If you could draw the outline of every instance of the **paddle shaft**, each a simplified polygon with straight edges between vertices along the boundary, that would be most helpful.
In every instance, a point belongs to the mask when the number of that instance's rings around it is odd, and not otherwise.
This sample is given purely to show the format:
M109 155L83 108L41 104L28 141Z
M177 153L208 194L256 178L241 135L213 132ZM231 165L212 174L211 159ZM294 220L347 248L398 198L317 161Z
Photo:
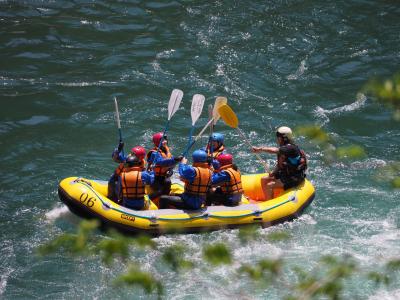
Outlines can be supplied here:
M195 139L192 143L192 137L195 126L193 125L191 128L189 135L188 142L186 147L183 153L182 154L183 157L187 157L186 156L190 148L194 145L195 141Z
M118 103L116 97L114 97L115 110L115 114L117 123L117 126L119 134L119 141L121 144L122 140L122 133L120 119L119 111L118 107ZM124 155L123 148L122 150L122 154Z
M242 131L239 127L236 127L237 130L239 134L244 140L248 146L249 146L251 150L253 147L249 140L246 137ZM268 165L261 157L258 153L254 153L258 159L262 164L263 165L266 172L268 172L269 167Z
M210 125L213 126L212 124L214 120L215 119L212 119L208 121L208 122L199 133L194 139L195 140L192 140L188 149L188 152L191 148L202 135L205 131Z

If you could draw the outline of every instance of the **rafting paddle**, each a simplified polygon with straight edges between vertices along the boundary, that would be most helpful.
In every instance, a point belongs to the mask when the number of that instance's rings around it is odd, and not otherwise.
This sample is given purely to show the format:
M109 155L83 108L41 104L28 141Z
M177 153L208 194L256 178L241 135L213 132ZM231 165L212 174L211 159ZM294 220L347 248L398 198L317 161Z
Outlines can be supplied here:
M209 118L207 123L206 126L212 121L213 121L213 106L214 105L210 104L208 106L208 114ZM210 127L210 135L212 134L212 130L213 130L211 126Z
M213 154L213 150L212 136L214 131L214 127L219 119L220 119L219 108L224 105L227 104L227 98L225 97L217 97L215 103L213 110L213 123L211 124L210 131L209 141L208 142L210 151L210 155L212 158Z
M188 150L188 152L193 145L194 145L197 140L201 138L202 135L209 126L210 126L211 130L210 131L210 136L211 136L213 131L213 127L217 122L220 118L220 114L219 114L217 109L214 108L219 107L227 103L227 101L226 97L217 97L216 102L215 100L214 106L212 112L212 117L208 122L202 129L196 137L192 140Z
M115 111L115 117L117 124L117 126L119 134L119 142L121 145L122 141L122 133L120 121L120 117L119 112L117 99L118 98L114 97ZM123 148L122 150L121 148L122 152L123 156L124 156Z
M188 139L188 142L184 152L183 152L182 156L185 158L190 148L193 144L192 143L192 137L194 129L195 124L200 116L202 111L205 100L204 96L199 94L195 94L193 97L192 101L191 110L191 114L192 124Z
M238 127L239 123L238 119L236 115L230 107L226 104L221 106L220 106L218 110L220 115L223 120L229 127L234 128L238 131L239 134L251 149L253 147L240 128ZM258 159L263 165L266 172L268 172L269 167L268 166L268 165L261 157L258 153L254 153Z
M183 97L183 91L182 91L178 89L174 89L171 94L170 99L168 105L168 118L163 132L163 136L160 140L158 147L159 148L161 147L163 139L166 134L168 130L170 121L172 117L178 109L180 105L181 101Z

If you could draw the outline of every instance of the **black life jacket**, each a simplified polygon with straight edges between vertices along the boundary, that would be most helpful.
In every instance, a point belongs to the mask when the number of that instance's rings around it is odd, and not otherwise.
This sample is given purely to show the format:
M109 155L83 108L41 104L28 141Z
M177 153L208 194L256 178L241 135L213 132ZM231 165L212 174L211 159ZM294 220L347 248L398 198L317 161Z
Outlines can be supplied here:
M307 168L307 159L304 151L300 149L297 145L288 143L284 145L279 148L277 170L280 174L282 176L288 177L305 178L306 176L305 172Z

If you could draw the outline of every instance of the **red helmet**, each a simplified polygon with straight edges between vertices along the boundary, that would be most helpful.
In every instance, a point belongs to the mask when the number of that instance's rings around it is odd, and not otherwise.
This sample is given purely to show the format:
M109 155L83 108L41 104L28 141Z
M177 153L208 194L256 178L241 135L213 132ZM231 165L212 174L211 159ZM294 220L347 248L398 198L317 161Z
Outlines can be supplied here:
M146 156L146 152L145 148L144 148L141 146L136 146L132 148L131 151L135 156L141 160Z
M155 133L152 138L154 144L157 148L159 146L160 142L163 137L163 132L157 132L159 133ZM164 136L164 139L166 139L166 136Z
M217 158L217 159L221 166L232 164L233 160L233 156L232 155L227 153L222 153L224 154L220 154Z

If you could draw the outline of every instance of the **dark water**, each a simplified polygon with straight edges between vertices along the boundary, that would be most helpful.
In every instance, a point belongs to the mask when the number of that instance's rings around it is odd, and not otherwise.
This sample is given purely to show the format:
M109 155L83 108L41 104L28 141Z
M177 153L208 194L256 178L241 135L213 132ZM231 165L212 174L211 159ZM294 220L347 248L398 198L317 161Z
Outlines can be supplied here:
M194 1L123 1L113 2L95 1L0 1L0 149L1 153L0 248L0 298L147 298L141 289L115 289L110 281L126 267L120 261L113 267L100 266L96 257L73 259L59 253L40 260L35 254L37 246L65 231L73 230L79 222L58 200L57 185L62 178L72 176L106 179L115 167L109 156L118 139L113 116L113 95L119 98L124 139L129 146L141 144L149 148L152 133L163 129L166 120L168 99L172 88L181 88L185 94L182 106L171 122L170 141L176 154L184 147L190 127L190 99L194 93L205 94L207 104L213 103L216 96L226 96L239 118L240 126L255 144L274 144L273 128L283 124L293 127L303 124L318 124L335 138L337 145L359 144L365 148L369 157L350 163L323 164L323 150L299 137L299 142L310 156L309 177L316 186L317 196L309 210L297 221L259 231L263 236L277 229L287 229L294 237L290 242L273 244L262 238L247 245L240 245L235 229L199 235L166 236L156 239L162 249L177 242L183 242L188 248L188 255L199 265L192 271L176 275L160 263L160 250L149 250L145 253L132 248L132 257L164 282L168 298L180 299L225 298L239 297L280 299L282 295L278 290L257 288L235 273L241 262L252 262L264 257L287 259L289 265L312 269L321 255L350 253L368 271L400 254L400 219L399 192L373 179L376 169L400 158L399 151L400 135L399 124L391 119L391 112L359 92L367 80L374 76L389 76L400 68L400 4L396 1L359 1L235 1L198 2ZM227 241L237 261L233 267L216 267L204 272L199 245L222 240ZM262 170L239 136L220 122L216 129L226 134L226 143L243 172L249 173ZM357 277L347 287L346 298L396 299L400 297L399 285L381 290ZM200 128L207 120L206 109L198 122Z

